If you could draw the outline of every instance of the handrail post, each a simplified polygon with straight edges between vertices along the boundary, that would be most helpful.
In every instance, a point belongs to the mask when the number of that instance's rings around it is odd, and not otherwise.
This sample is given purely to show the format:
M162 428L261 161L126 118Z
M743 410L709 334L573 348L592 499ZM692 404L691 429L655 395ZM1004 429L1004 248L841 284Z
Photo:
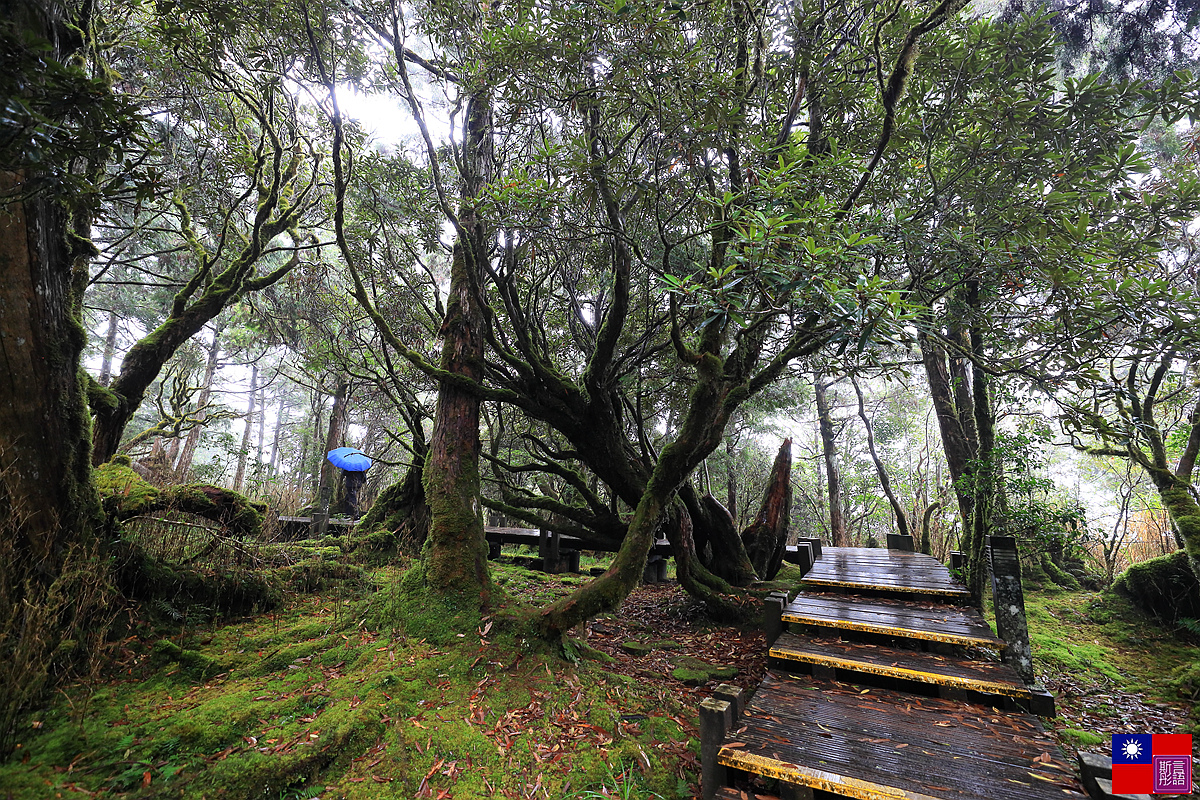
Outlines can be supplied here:
M715 698L707 698L701 702L699 709L701 757L701 795L704 800L714 800L718 790L726 781L726 770L717 760L721 746L732 722L732 704L728 701Z
M989 536L987 540L987 556L991 580L997 635L1007 643L1001 658L1012 667L1027 685L1032 685L1035 680L1032 663L1031 647L1020 573L1020 564L1015 537Z

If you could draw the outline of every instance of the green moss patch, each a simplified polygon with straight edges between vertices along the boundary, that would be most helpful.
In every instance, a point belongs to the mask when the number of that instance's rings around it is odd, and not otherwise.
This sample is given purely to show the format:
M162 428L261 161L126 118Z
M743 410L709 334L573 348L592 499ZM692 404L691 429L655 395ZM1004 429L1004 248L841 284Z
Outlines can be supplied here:
M728 680L736 676L738 671L735 667L714 665L700 659L687 656L679 656L674 659L675 667L671 672L671 676L687 685L698 686L713 680Z
M199 652L184 649L169 640L160 640L154 644L152 651L160 662L177 662L194 680L203 681L227 671L227 667L217 660Z
M518 633L446 605L432 606L416 589L420 577L381 567L365 575L378 590L365 594L345 591L345 583L325 594L292 595L272 611L236 621L186 625L169 641L149 636L121 643L104 680L91 688L73 686L20 730L18 757L0 765L0 783L17 800L35 800L82 791L134 798L303 798L317 795L355 800L447 794L461 798L528 795L532 775L539 775L547 797L571 797L587 787L612 792L624 787L639 797L683 798L691 794L695 710L646 681L608 673L602 663L581 658L574 663L521 643ZM537 576L554 584L559 576Z
M1079 749L1093 748L1102 745L1107 745L1111 741L1110 737L1074 728L1065 728L1058 731L1061 735L1073 741Z
M1102 716L1104 711L1096 697L1137 695L1152 703L1189 703L1194 710L1197 706L1189 697L1188 666L1200 663L1200 649L1179 636L1173 628L1140 610L1125 594L1110 592L1026 592L1026 602L1035 668L1048 683L1062 682L1073 691L1088 690L1086 706L1091 714ZM1200 673L1196 673L1196 685L1200 688Z

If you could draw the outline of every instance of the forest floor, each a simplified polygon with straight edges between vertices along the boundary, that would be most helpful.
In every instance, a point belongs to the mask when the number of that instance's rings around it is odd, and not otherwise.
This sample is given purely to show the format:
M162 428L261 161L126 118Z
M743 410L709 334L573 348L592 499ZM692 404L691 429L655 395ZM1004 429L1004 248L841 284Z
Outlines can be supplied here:
M674 582L641 587L619 610L586 624L572 660L532 648L484 620L465 631L404 605L398 566L371 570L372 591L337 585L318 594L297 595L271 614L192 625L133 616L129 632L92 680L68 688L29 718L15 754L0 769L0 798L39 800L56 797L346 799L363 798L680 798L693 796L698 778L696 708L718 682L754 688L766 667L762 633L712 624ZM1047 722L1065 746L1106 751L1109 733L1197 731L1171 679L1172 672L1200 662L1200 647L1182 641L1111 594L1032 592L1028 598L1035 657L1046 685L1059 695L1059 717ZM548 576L509 564L493 563L494 577L512 604L543 604L587 580L579 576Z

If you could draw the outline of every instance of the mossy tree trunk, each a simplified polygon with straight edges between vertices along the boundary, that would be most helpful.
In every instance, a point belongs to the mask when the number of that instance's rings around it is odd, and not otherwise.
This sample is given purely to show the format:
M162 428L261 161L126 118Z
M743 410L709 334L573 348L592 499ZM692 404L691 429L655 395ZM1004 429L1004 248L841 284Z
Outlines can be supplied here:
M481 606L489 600L490 586L480 495L480 399L475 393L445 382L439 387L429 452L424 466L424 490L431 517L424 552L427 588L441 595L462 597ZM455 246L446 314L442 327L443 347L440 365L443 370L478 382L482 377L483 340L482 321L475 294L480 272L474 257L487 246L480 234L469 245L461 242ZM476 251L468 256L467 246Z
M703 569L722 581L735 586L747 586L758 577L748 551L729 511L710 495L699 496L690 481L685 481L679 491L691 531L692 549L696 551ZM675 552L677 562L681 553ZM697 574L702 574L699 569L693 568Z
M1073 438L1072 443L1078 449L1091 454L1123 458L1141 467L1151 479L1167 512L1178 543L1185 553L1193 571L1200 580L1200 506L1193 481L1195 465L1200 452L1200 401L1193 400L1186 417L1189 432L1177 459L1173 460L1167 446L1167 435L1159 421L1157 407L1165 383L1171 375L1179 355L1174 347L1168 347L1155 359L1129 358L1123 379L1110 387L1119 412L1106 417L1092 407L1075 407L1072 433L1082 429L1101 438L1101 445L1090 445Z
M995 455L995 417L990 387L990 378L981 370L975 370L972 376L973 409L978 441L978 458L975 466L971 526L962 549L965 557L963 578L977 606L982 606L988 571L986 556L987 541L996 524L996 516L1000 509L1001 476ZM970 335L973 356L983 358L981 333L973 329Z
M256 269L275 238L289 231L294 241L300 237L294 228L314 200L315 170L306 179L302 172L303 139L294 125L289 127L286 114L277 113L273 100L243 90L229 93L229 100L263 129L266 150L262 158L256 160L245 177L256 189L256 204L248 231L237 237L243 244L231 252L223 243L208 249L192 226L182 201L178 204L187 248L197 267L173 299L168 317L124 354L120 372L112 382L103 403L92 403L94 419L92 464L106 463L118 451L125 428L145 398L145 394L174 352L229 306L245 295L275 284L300 263L297 250L288 261L260 275ZM229 211L230 220L237 214L237 209Z
M432 592L478 608L488 606L492 592L481 504L480 456L482 445L479 428L481 398L470 386L482 383L486 322L481 291L490 251L488 226L473 207L476 199L490 180L494 169L492 145L493 125L491 96L481 92L468 96L463 134L461 213L457 219L457 240L452 257L449 292L442 327L441 373L456 379L440 381L435 408L434 425L424 469L425 500L430 510L430 522L423 552L426 585Z
M1193 572L1200 578L1200 505L1196 501L1193 486L1180 482L1159 492L1164 506L1167 510L1174 528L1182 542Z
M491 252L490 229L475 207L477 200L492 178L494 170L492 98L484 87L463 87L461 81L421 58L412 61L463 88L462 146L454 159L460 183L457 210L441 171L442 156L429 131L420 101L410 81L408 52L400 41L391 41L396 73L404 88L404 98L422 135L440 210L455 230L448 295L440 331L442 346L438 365L433 365L401 340L367 291L346 231L345 201L349 181L344 124L335 89L339 77L334 71L337 60L326 57L328 17L306 16L306 28L311 54L327 93L333 132L332 154L335 191L334 227L337 243L351 273L354 295L388 345L439 382L433 428L423 467L424 499L431 517L423 551L423 575L426 589L455 607L479 609L489 604L492 592L480 499L480 409L486 322L482 288ZM482 28L486 21L473 7L464 23L473 28Z
M0 478L3 482L0 509L18 555L3 565L16 578L12 583L52 581L60 571L62 558L74 543L89 540L99 520L99 503L91 480L86 376L80 372L80 357L85 341L80 305L91 248L73 231L76 221L70 209L56 198L37 194L5 202L0 211L0 374L4 376L4 398L0 405ZM27 192L28 175L0 171L0 197L11 198Z
M976 606L982 606L987 570L985 559L986 537L991 531L997 477L991 467L994 424L990 383L982 370L974 369L964 355L971 351L976 358L982 358L983 338L980 330L964 327L958 320L945 328L944 332L935 331L933 319L927 318L925 327L918 336L928 383L958 504L963 532L959 547L964 554L964 580ZM957 320L980 317L978 281L973 281L950 304L950 314ZM947 352L948 344L958 355Z
M89 380L79 364L86 337L82 321L82 297L94 248L89 239L93 198L86 187L95 185L108 150L79 119L105 125L104 136L122 136L129 122L118 119L107 84L89 79L82 68L48 68L47 61L81 64L92 24L86 10L71 4L0 0L0 49L18 72L4 76L17 91L6 113L44 115L27 119L26 135L1 137L0 166L0 395L0 662L0 757L7 753L17 714L46 688L55 673L61 679L92 654L105 633L109 582L98 548L102 514L90 467Z
M964 479L968 478L978 451L978 441L974 426L973 409L960 406L961 395L956 397L949 359L944 345L932 330L919 330L918 338L930 393L938 422L942 443L959 509L959 516L965 531L973 515L973 496L967 488ZM932 327L935 320L928 318L924 325Z
M431 519L431 513L425 498L422 476L424 470L425 454L414 455L414 461L401 480L382 491L360 522L360 527L365 530L385 529L393 533L402 533L405 546L421 547L427 538Z
M318 503L327 508L327 496L331 498L339 476L339 469L329 461L327 456L330 451L344 445L350 387L348 378L344 375L337 375L335 379L335 387L332 396L332 405L323 448L319 454L320 460L318 491Z
M728 417L747 387L723 379L723 362L713 351L718 349L720 342L710 332L710 346L697 362L697 382L692 391L687 414L677 437L662 450L634 512L625 538L611 566L602 576L578 589L569 596L542 610L537 617L537 627L545 638L556 639L581 622L604 611L616 608L639 583L658 527L673 497L686 478L720 443Z

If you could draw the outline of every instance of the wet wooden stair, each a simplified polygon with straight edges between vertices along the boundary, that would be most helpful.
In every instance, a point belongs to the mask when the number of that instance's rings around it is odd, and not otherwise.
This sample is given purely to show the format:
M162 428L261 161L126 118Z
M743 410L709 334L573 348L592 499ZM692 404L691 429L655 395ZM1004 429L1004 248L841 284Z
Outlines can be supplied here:
M1012 668L995 658L1005 646L975 610L961 605L963 589L940 562L918 554L860 548L825 548L796 596L774 600L774 624L767 622L771 668L748 707L739 702L723 705L724 723L714 722L714 708L701 707L702 723L723 724L726 732L705 763L709 797L752 799L748 775L767 779L773 794L786 800L824 794L866 800L940 798L1025 800L1086 797L1073 771L1032 712L1053 715L1053 698L1026 685Z

